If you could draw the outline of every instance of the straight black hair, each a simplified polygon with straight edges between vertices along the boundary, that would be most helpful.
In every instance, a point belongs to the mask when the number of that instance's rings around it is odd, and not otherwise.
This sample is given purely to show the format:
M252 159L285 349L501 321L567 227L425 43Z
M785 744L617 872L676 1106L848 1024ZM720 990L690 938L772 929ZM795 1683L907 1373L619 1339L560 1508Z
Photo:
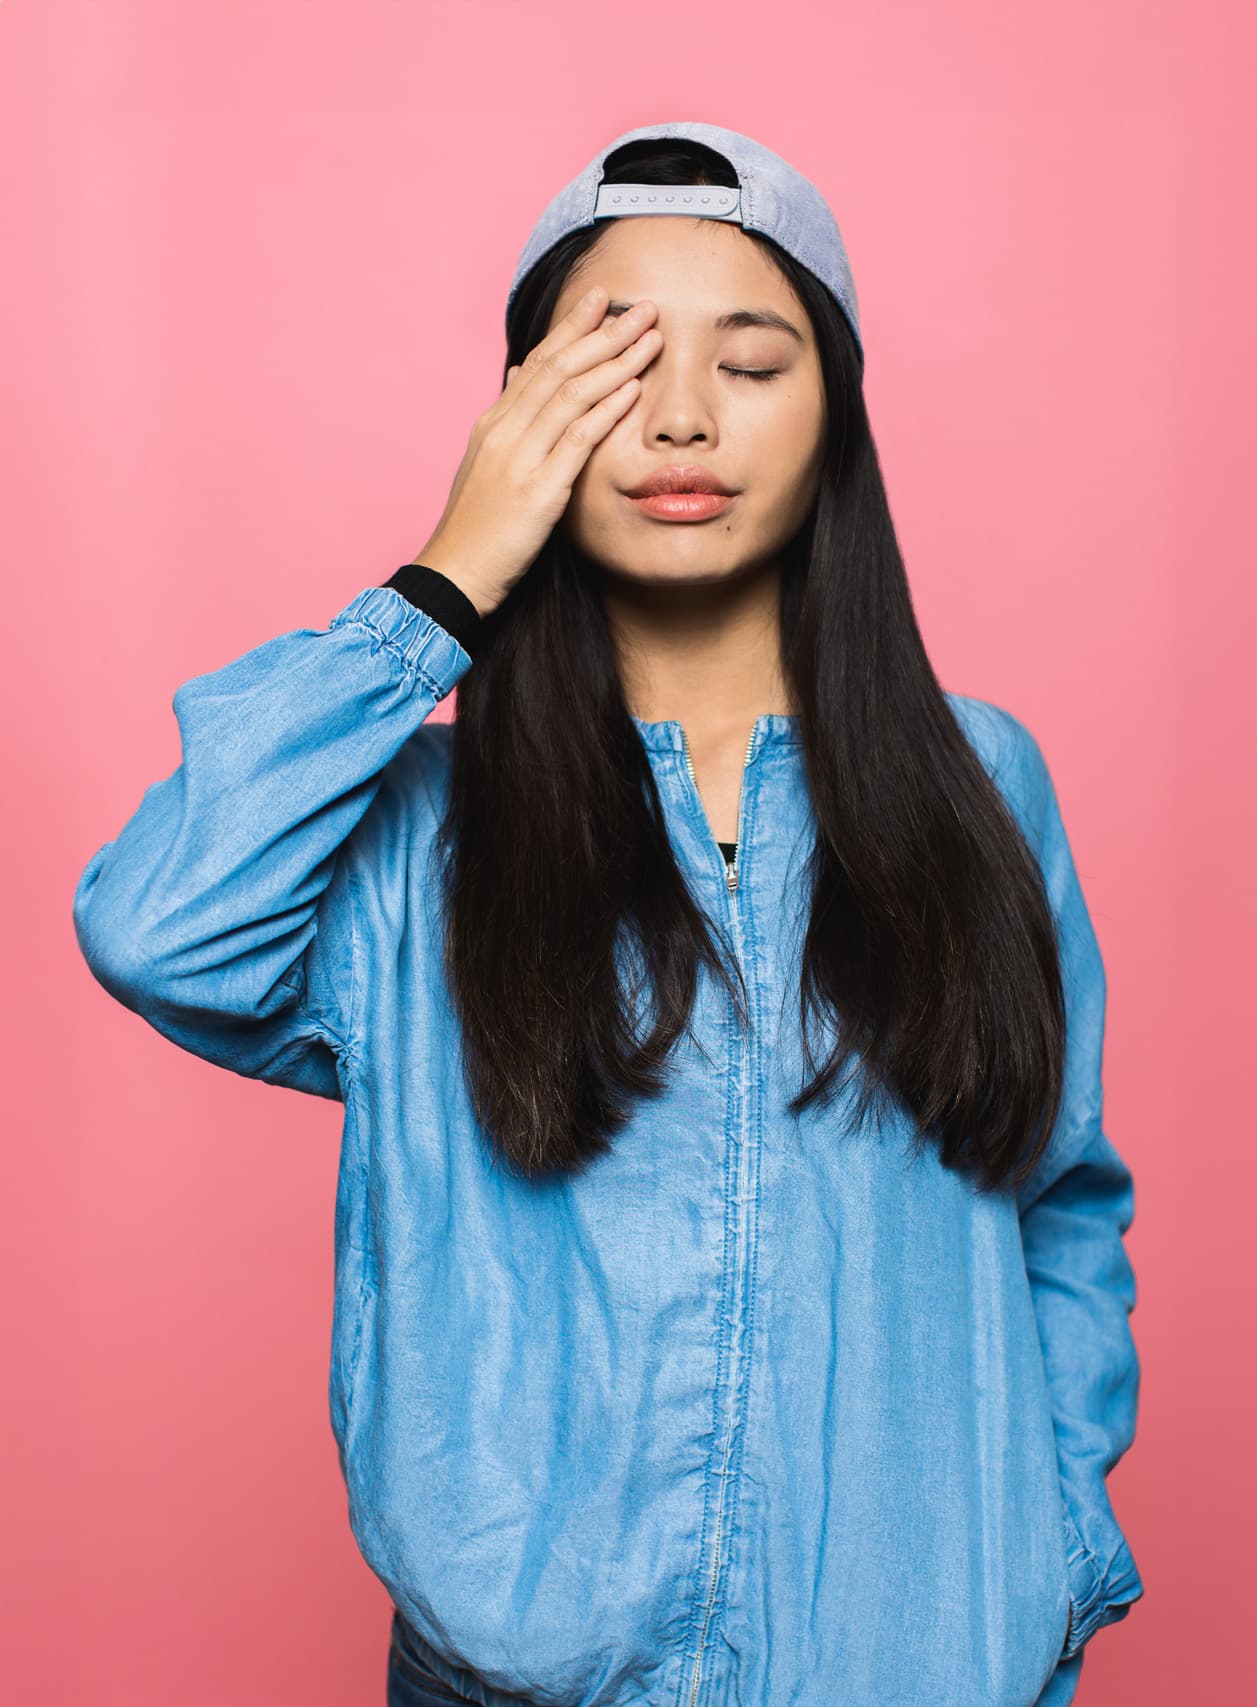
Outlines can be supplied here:
M865 408L860 350L834 297L811 273L765 236L748 233L773 259L807 311L817 340L827 402L825 461L811 515L782 555L779 606L783 661L797 714L818 833L805 869L812 899L797 994L808 1079L788 1105L794 1114L836 1092L845 1060L858 1071L857 1122L888 1099L911 1112L916 1144L939 1143L942 1164L973 1175L982 1191L1025 1179L1045 1147L1062 1098L1066 1020L1057 939L1038 864L1002 796L960 728L929 662L917 624ZM458 686L449 801L433 849L443 859L444 951L474 1107L499 1157L526 1176L577 1171L608 1150L637 1100L664 1088L668 1053L689 1025L701 963L724 982L740 1025L747 1024L746 987L721 930L696 903L673 856L649 760L625 700L595 564L584 561L560 523L535 561L487 619L475 666ZM531 269L510 309L503 376L545 337L560 290L605 229L597 224L561 240ZM729 162L701 143L641 140L606 161L604 182L737 184ZM808 1030L815 1015L836 1039L818 1067Z

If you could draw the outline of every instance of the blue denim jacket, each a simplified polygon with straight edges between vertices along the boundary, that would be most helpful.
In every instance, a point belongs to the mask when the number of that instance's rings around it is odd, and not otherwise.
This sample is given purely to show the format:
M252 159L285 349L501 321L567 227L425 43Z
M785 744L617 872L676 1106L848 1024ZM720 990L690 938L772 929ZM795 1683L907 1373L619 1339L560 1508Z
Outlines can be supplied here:
M672 1079L581 1177L530 1185L494 1163L464 1088L428 857L449 776L451 726L425 720L472 664L448 631L390 587L363 589L329 624L279 635L174 693L183 760L86 865L73 898L78 943L102 986L178 1045L235 1072L343 1102L329 1407L357 1544L404 1616L428 1668L474 1702L679 1707L1026 1707L1072 1700L1087 1639L1128 1612L1143 1586L1106 1492L1106 1475L1133 1440L1140 1368L1128 1321L1136 1286L1122 1237L1133 1219L1133 1178L1101 1126L1105 977L1048 771L1034 738L1012 714L984 700L949 694L954 715L1018 817L1042 866L1060 928L1068 1001L1068 1077L1061 1115L1036 1174L1019 1190L984 1196L928 1153L913 1160L906 1126L851 1127L850 1099L793 1117L784 1106L804 1080L795 995L804 916L799 875L813 826L796 720L772 713L756 719L743 774L735 890L691 779L681 723L638 721L680 866L703 905L730 924L750 992L753 1030L740 1032L723 989L703 970L693 1037L679 1044Z

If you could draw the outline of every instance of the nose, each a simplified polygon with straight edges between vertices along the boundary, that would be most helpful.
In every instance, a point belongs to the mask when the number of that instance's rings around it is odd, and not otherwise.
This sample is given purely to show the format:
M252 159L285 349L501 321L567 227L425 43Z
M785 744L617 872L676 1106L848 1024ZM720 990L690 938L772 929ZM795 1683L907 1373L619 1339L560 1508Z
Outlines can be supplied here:
M695 442L715 442L718 436L715 376L701 367L697 359L687 360L675 350L670 353L665 345L661 352L640 374L641 384L637 404L644 441L651 444L665 443L683 445Z

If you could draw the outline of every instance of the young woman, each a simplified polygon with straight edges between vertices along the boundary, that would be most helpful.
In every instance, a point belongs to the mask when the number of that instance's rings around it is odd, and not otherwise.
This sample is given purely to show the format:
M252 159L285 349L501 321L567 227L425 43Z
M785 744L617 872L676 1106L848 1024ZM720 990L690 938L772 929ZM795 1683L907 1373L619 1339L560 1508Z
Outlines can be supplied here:
M857 303L838 226L816 187L758 142L709 124L672 123L625 133L557 195L529 240L510 292L504 391L476 424L442 517L414 563L359 592L328 624L275 637L175 693L183 760L82 872L73 909L84 956L104 987L178 1044L234 1071L344 1102L330 1403L356 1541L394 1600L389 1701L763 1707L1057 1707L1074 1696L1085 1643L1144 1592L1105 1483L1134 1436L1139 1367L1130 1331L1132 1176L1101 1126L1104 974L1049 773L1034 737L1011 711L940 687L918 631L865 411ZM428 720L457 685L457 719Z

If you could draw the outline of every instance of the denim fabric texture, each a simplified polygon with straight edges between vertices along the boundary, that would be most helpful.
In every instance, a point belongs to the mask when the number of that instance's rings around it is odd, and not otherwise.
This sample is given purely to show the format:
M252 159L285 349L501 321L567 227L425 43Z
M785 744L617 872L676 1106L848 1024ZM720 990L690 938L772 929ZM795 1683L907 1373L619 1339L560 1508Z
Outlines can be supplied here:
M795 1001L804 912L800 869L815 828L796 719L772 713L757 718L743 776L736 891L688 771L681 723L636 720L682 873L702 906L731 929L752 1000L751 1032L736 1029L725 992L703 969L695 1018L665 1093L641 1106L606 1158L564 1183L528 1184L496 1165L467 1095L441 953L431 843L449 785L452 727L428 719L472 664L453 637L394 588L366 586L327 623L276 636L174 692L183 758L82 870L72 908L80 949L103 987L177 1045L238 1074L342 1102L345 1115L336 1200L329 1410L358 1547L408 1622L411 1652L445 1686L484 1706L676 1707L792 1703L794 1707L1059 1707L1073 1698L1085 1642L1128 1613L1143 1587L1105 1481L1134 1436L1139 1368L1129 1322L1136 1286L1123 1238L1133 1216L1133 1177L1102 1126L1103 967L1048 769L1035 738L1013 714L987 701L949 693L953 715L1017 817L1041 866L1060 934L1069 1008L1064 1105L1038 1169L1020 1190L984 1196L928 1153L911 1158L907 1117L856 1131L848 1098L794 1117L784 1107L804 1077Z
M833 294L851 329L863 364L865 353L860 329L857 294L848 255L834 213L818 188L785 159L761 143L732 129L698 121L669 121L630 129L610 141L544 208L520 254L507 294L507 314L521 283L536 262L564 236L612 214L595 214L606 156L626 143L654 138L688 139L703 143L725 155L739 177L739 222L744 229L767 235L816 276ZM698 197L688 202L678 195L672 211L697 217L724 217L705 210ZM676 192L660 185L660 198Z

